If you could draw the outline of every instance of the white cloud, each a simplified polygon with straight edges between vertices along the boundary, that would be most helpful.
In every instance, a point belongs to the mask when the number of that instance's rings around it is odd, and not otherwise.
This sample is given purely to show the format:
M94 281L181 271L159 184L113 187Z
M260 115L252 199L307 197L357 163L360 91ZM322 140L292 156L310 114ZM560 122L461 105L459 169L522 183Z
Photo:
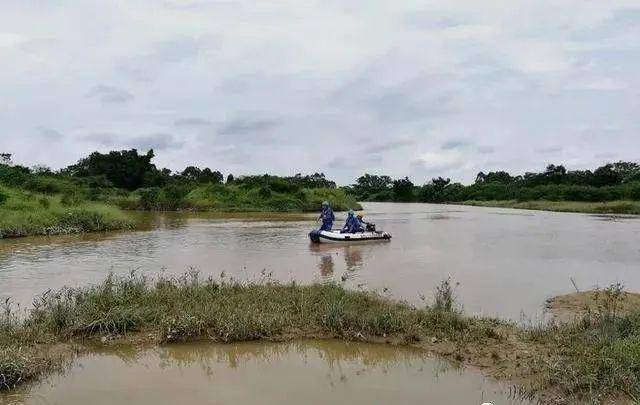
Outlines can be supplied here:
M0 15L0 90L11 97L0 98L0 151L14 152L17 161L61 167L74 162L96 148L106 148L113 133L119 147L154 145L164 149L158 152L158 163L177 170L194 161L227 172L324 172L346 184L368 169L399 176L410 175L419 183L436 174L471 182L478 170L503 169L518 171L541 169L550 158L565 159L580 168L602 163L603 156L633 159L640 153L640 77L640 14L637 1L595 2L568 0L552 4L531 0L516 2L439 1L375 2L347 2L330 0L314 3L291 1L132 0L111 2L58 0L54 2L5 0ZM62 135L55 146L35 148L45 137L43 127ZM102 134L89 141L86 134Z

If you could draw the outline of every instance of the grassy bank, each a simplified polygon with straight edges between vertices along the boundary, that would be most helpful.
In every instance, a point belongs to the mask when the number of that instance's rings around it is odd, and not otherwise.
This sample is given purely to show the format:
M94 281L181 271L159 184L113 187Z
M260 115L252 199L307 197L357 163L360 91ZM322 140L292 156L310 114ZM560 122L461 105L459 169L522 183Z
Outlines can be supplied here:
M628 201L624 200L605 202L590 202L568 201L544 201L546 200L530 201L502 200L482 201L470 200L455 204L489 207L511 208L533 210L538 210L560 212L569 212L599 214L617 214L640 215L640 201Z
M27 192L14 188L0 187L0 238L17 237L35 235L53 235L128 229L132 228L134 224L127 216L118 209L98 202L89 202L77 200L72 197L58 195L54 196Z
M178 279L148 280L142 277L110 278L95 286L44 294L25 317L16 317L8 305L0 318L0 389L10 389L35 379L72 357L72 352L58 349L62 344L71 347L112 341L162 343L208 340L225 342L266 339L332 338L411 345L426 349L455 361L482 367L489 375L514 381L523 393L535 394L546 402L599 402L607 398L631 399L640 396L640 313L623 315L595 313L579 322L560 326L548 325L522 329L513 324L492 319L466 316L457 311L449 284L445 283L437 290L433 305L417 308L394 301L372 292L350 291L333 284L298 285L267 282L249 284L220 280L200 280L192 274Z
M319 211L321 203L329 200L336 211L343 211L362 208L354 198L341 189L321 188L278 187L268 183L262 185L228 184L217 184L211 183L189 188L168 187L160 188L147 188L138 190L125 196L116 197L109 200L122 209L137 210L181 210L235 212L300 212Z

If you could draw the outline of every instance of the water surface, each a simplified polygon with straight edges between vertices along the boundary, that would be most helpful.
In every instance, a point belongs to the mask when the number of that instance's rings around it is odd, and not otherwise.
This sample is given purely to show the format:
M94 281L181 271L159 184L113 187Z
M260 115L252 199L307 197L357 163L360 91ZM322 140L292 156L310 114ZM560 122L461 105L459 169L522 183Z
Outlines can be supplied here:
M110 272L124 274L133 270L153 274L160 273L181 274L193 267L204 275L218 277L221 273L241 279L261 279L264 273L283 281L336 281L352 288L375 289L416 304L430 300L435 286L448 277L459 284L457 294L466 312L500 316L520 320L522 312L530 317L538 312L547 297L574 291L572 278L581 290L621 281L631 290L640 291L640 219L491 208L419 204L365 203L366 218L395 236L390 243L347 246L310 245L307 234L316 225L315 214L267 215L263 214L233 215L183 213L145 215L149 230L135 232L61 237L0 240L0 296L11 296L20 303L28 304L36 294L65 285L75 286L100 281Z
M457 370L447 363L427 357L421 352L405 348L333 341L309 341L281 344L257 343L172 345L140 352L130 348L93 354L82 358L65 374L57 375L23 393L15 393L4 398L6 402L32 405L173 404L390 404L479 404L488 401L498 404L525 403L510 396L508 387L486 378L476 371Z

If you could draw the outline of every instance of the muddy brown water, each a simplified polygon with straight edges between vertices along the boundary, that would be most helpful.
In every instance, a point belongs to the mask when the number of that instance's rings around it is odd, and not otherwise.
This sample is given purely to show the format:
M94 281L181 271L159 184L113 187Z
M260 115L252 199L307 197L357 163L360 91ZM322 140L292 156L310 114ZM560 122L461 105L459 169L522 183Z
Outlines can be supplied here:
M6 404L21 403L28 405L177 404L372 404L479 404L490 401L494 404L522 404L526 402L511 393L509 387L485 378L479 373L457 369L450 364L427 357L421 352L405 348L333 341L306 341L289 343L194 344L174 345L142 351L127 349L96 353L79 359L65 374L55 375L31 388L28 392L17 392L4 397Z
M415 304L430 300L435 286L448 277L459 284L456 295L467 313L493 315L520 320L523 314L532 318L540 311L546 298L574 291L571 279L582 289L604 286L616 281L622 281L630 291L640 291L640 220L633 217L614 217L490 208L423 204L365 203L365 217L393 235L392 242L349 246L311 245L306 234L317 225L314 214L270 214L232 215L184 213L162 214L137 214L148 230L133 232L61 237L0 240L0 297L12 296L14 300L28 306L34 296L48 289L66 285L77 286L100 281L110 272L125 274L133 270L148 274L181 274L193 267L204 275L217 277L222 273L242 280L262 278L265 272L282 281L336 281L352 288L375 289ZM345 214L338 214L340 223Z

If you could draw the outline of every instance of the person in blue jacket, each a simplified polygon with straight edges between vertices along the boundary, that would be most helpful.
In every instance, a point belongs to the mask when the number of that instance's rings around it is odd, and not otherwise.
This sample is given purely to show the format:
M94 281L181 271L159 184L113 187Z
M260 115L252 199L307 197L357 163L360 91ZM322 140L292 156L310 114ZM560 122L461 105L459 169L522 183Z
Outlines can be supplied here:
M320 229L322 231L332 231L333 223L335 219L335 216L328 202L324 201L322 204L322 210L319 219L322 220L322 225Z
M355 215L354 210L349 210L347 219L345 225L340 232L345 233L353 233L360 232L364 231L360 221Z

